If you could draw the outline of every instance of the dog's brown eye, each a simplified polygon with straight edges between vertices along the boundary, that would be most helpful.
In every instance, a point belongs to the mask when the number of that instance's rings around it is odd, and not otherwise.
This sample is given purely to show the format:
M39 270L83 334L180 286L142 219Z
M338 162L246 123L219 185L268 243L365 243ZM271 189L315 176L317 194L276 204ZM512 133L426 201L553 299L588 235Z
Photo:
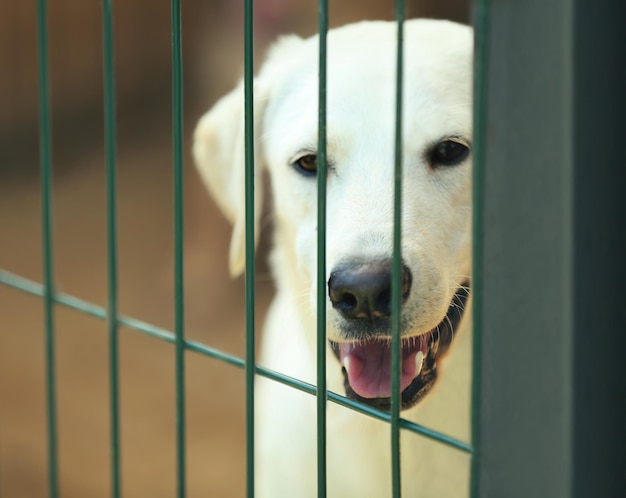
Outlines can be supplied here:
M298 159L294 164L295 168L301 173L308 176L312 176L316 174L317 170L317 156L313 154L308 154Z
M447 139L436 144L432 149L429 155L429 161L432 166L453 166L459 164L465 160L469 154L470 148L465 144L458 140L451 139Z

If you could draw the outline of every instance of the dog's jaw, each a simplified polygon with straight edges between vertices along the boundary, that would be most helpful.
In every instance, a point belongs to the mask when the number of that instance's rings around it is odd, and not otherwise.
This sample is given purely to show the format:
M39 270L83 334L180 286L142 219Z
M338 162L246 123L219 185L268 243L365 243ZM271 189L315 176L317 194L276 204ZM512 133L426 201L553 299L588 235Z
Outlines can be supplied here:
M409 369L403 368L404 373L412 370L415 375L411 382L402 379L405 375L401 375L401 383L406 384L401 393L401 409L406 410L415 406L431 391L437 381L438 371L438 362L444 357L452 343L463 317L465 309L469 296L469 283L459 287L452 300L446 315L437 327L425 334L409 339L403 339L403 358L417 363ZM364 391L360 388L355 389L350 382L350 365L345 365L346 356L341 354L341 344L331 341L331 347L336 356L342 364L341 368L343 373L346 396L382 410L390 411L392 400L390 396L363 396ZM389 341L387 337L377 339L382 353L386 348L390 355ZM390 388L384 387L381 392L390 392ZM416 359L421 360L418 366Z

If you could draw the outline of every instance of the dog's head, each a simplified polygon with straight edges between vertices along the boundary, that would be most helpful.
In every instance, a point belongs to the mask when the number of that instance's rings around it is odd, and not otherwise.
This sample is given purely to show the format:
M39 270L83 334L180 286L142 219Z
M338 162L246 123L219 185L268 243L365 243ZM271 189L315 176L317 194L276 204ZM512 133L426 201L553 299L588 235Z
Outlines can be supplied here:
M396 23L365 22L330 31L328 38L327 134L328 179L327 184L327 332L332 347L343 369L347 395L375 406L390 408L390 310L393 213ZM406 22L403 113L402 273L402 371L400 376L403 408L414 406L430 389L437 378L437 363L451 344L468 299L471 259L471 206L472 34L468 27L444 21L415 20ZM276 224L274 268L279 284L297 294L295 301L302 307L301 295L310 295L302 312L305 320L314 320L316 303L318 68L318 40L289 37L277 42L255 82L256 168L270 171ZM222 209L234 224L230 256L231 273L238 274L244 270L244 147L243 88L241 84L202 118L196 131L194 151L202 176ZM262 183L256 180L256 221L258 226Z

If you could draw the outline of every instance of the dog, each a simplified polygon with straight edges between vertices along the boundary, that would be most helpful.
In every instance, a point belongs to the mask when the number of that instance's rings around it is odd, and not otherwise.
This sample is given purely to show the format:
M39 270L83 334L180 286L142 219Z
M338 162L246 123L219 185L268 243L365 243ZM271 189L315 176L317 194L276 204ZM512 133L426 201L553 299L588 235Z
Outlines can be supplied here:
M404 23L403 172L401 310L402 365L400 374L402 417L467 441L469 437L469 414L471 330L469 324L471 269L472 28L447 21L418 19ZM363 20L328 32L326 292L327 298L327 383L330 390L383 410L390 410L390 308L393 214L396 47L397 23ZM262 172L268 172L272 192L274 232L270 262L277 289L263 331L259 365L313 384L316 380L316 295L318 76L318 37L303 39L293 35L276 41L254 82L255 152L255 227L258 241L263 189ZM305 498L317 496L315 397L261 377L257 379L256 414L256 495L262 498ZM242 82L199 120L194 137L194 155L201 177L226 217L234 224L228 262L233 277L244 272L244 92ZM390 425L329 401L327 408L327 488L330 498L391 496ZM469 455L408 431L401 431L401 469L403 497L459 498L468 495Z

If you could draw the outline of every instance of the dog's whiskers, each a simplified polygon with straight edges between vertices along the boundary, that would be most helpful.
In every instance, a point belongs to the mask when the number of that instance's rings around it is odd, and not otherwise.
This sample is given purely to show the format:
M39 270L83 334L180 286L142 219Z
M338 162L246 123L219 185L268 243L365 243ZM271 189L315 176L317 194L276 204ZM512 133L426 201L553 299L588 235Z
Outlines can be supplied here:
M452 323L447 314L445 317L445 319L448 325L451 335L451 342L454 338L454 335L455 331Z

